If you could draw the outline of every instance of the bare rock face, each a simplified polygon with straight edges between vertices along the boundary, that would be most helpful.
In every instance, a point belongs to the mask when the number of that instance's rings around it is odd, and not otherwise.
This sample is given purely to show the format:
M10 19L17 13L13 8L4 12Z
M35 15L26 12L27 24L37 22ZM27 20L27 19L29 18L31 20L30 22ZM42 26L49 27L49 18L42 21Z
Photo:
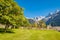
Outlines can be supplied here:
M56 14L52 20L53 26L60 26L60 11L57 13Z
M51 24L51 26L60 26L60 11L58 9L55 13L51 14L50 14L47 16L46 17L44 20L45 21L47 25Z

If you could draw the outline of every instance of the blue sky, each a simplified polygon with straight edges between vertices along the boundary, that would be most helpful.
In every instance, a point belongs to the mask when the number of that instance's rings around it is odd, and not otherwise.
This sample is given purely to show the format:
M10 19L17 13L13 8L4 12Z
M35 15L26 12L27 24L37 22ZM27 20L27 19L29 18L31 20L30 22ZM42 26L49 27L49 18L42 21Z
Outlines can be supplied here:
M58 9L60 9L60 0L15 0L18 4L19 5L24 8L24 15L29 18L30 18L38 16L45 16L49 14L49 12L52 12Z

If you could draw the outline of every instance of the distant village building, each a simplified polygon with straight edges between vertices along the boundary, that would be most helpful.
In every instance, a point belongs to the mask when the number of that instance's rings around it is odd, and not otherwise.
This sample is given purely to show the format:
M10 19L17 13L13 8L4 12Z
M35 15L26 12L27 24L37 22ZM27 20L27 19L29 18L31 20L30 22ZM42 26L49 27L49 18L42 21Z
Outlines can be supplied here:
M47 26L47 30L52 29L52 27L53 26L49 25Z

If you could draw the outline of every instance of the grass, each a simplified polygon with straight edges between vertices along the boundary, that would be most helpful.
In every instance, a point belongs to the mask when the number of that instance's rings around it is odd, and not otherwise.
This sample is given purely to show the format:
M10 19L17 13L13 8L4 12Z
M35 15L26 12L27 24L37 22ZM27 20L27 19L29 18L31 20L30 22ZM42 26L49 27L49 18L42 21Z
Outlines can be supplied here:
M0 33L0 40L60 40L60 32L55 31L51 30L34 30L22 29L14 29L14 31L13 29L14 33Z

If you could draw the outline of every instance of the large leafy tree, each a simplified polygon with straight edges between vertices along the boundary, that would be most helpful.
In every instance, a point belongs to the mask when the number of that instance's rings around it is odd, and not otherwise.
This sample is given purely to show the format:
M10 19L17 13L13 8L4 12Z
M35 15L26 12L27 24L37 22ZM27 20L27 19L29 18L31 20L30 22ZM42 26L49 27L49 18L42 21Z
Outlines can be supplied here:
M22 8L19 6L18 6L16 2L13 1L15 0L0 0L0 23L5 25L5 29L6 29L10 26L14 26L18 27L19 26L23 26L25 22L25 25L27 23L28 24L25 17L24 16L23 12L23 8Z

